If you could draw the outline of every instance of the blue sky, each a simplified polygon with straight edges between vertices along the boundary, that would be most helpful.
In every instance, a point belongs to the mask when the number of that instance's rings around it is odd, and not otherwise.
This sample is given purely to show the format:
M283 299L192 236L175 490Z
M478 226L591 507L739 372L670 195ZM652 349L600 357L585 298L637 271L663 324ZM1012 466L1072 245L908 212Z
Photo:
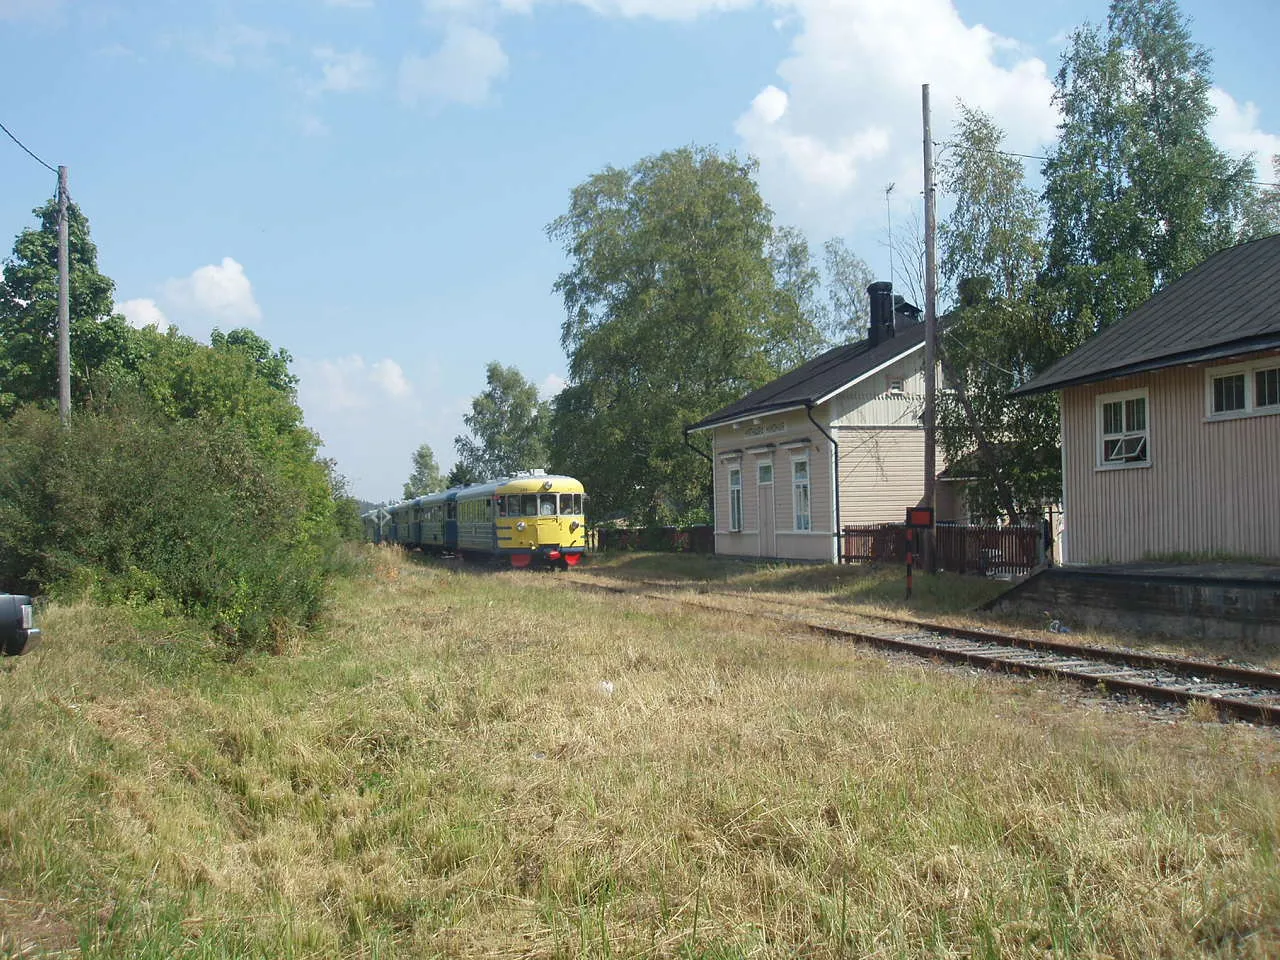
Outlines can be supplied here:
M103 270L116 281L117 301L134 323L165 322L204 340L211 328L247 325L294 356L304 412L358 495L370 499L397 497L417 444L429 442L446 469L454 459L452 441L492 359L515 366L552 394L568 367L558 341L563 309L550 288L566 262L544 233L574 186L599 169L689 143L711 144L760 158L760 185L779 222L801 227L814 245L839 234L882 276L887 275L885 186L893 181L893 219L902 225L921 212L920 84L931 84L936 140L946 140L956 97L990 111L1008 131L1010 149L1038 154L1053 137L1050 79L1071 28L1105 19L1106 3L905 0L453 0L0 0L0 120L48 162L69 165L73 195L90 219ZM1232 152L1280 153L1279 4L1196 0L1181 5L1215 59L1215 138ZM53 188L53 177L5 139L0 141L0 241L6 250Z

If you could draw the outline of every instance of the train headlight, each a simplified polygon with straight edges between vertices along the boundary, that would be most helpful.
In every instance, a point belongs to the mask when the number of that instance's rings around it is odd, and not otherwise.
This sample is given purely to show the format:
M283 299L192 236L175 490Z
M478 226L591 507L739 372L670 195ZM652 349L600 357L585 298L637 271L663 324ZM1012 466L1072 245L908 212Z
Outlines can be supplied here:
M15 656L20 655L35 646L39 639L41 631L34 626L32 601L29 596L20 595L0 594L0 652L7 656Z
M523 521L519 521L516 525L516 530L522 532L526 530L527 524Z

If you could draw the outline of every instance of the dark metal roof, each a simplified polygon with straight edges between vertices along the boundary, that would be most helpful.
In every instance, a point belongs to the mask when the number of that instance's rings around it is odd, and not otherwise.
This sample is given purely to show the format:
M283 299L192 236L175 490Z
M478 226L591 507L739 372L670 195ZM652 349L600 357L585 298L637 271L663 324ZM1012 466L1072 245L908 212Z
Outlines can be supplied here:
M1280 234L1222 250L1154 295L1129 315L1085 342L1082 346L1016 390L1015 395L1033 394L1178 365L1280 347Z
M689 427L690 431L703 429L745 417L810 405L850 384L881 365L888 363L923 343L926 324L921 322L906 327L872 348L868 339L832 349L729 405Z

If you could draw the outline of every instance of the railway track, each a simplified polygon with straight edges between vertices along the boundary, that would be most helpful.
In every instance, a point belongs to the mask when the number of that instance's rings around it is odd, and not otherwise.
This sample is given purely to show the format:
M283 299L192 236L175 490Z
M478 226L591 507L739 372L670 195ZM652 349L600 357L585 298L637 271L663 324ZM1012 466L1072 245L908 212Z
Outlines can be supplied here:
M571 581L575 586L755 617L800 627L839 640L999 671L1058 678L1158 702L1188 705L1199 701L1211 705L1221 718L1280 725L1280 673L1226 664L1215 664L1169 656L1110 649L887 616L840 615L805 604L731 591L715 591L698 584L680 585L657 581L616 581L586 576ZM718 605L706 599L715 595L749 602L751 610ZM786 614L764 611L763 606L793 609L802 613ZM849 625L850 618L858 623L856 629Z

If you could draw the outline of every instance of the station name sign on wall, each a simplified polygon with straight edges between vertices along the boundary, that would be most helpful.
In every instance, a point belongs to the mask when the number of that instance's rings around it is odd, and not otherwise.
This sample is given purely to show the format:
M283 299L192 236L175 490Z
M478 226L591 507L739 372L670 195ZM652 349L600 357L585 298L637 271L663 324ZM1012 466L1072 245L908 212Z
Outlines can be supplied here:
M746 437L759 437L781 433L786 430L786 424L782 422L775 422L771 423L752 425L743 432Z

